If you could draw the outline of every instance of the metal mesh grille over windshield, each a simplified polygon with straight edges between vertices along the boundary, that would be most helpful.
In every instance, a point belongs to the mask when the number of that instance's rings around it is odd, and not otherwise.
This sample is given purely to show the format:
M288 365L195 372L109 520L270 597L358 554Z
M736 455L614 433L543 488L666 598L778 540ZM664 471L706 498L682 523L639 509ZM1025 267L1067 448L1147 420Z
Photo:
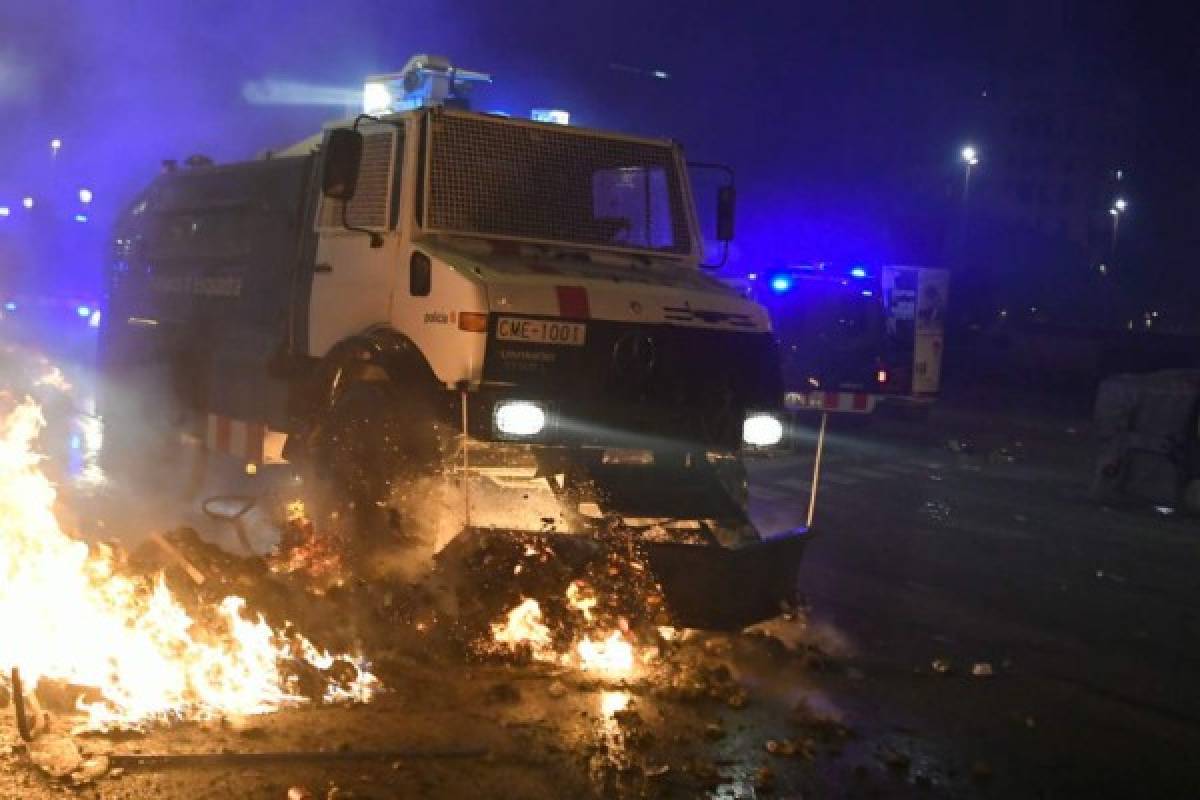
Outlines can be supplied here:
M446 114L432 118L429 201L425 225L431 229L472 234L687 254L691 247L685 206L673 150L667 145L603 137L553 126L523 124L502 120Z

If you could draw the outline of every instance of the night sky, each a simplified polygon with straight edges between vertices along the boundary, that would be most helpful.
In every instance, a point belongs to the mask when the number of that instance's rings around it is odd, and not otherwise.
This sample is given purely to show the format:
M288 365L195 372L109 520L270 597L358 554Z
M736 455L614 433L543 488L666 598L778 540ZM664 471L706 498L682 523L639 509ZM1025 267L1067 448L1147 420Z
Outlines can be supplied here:
M1100 87L1123 86L1138 97L1127 192L1134 209L1124 224L1128 261L1138 265L1129 291L1177 298L1200 297L1196 126L1199 28L1196 16L1169 18L1135 3L1104 2L1039 4L715 2L384 2L377 0L275 3L48 0L0 5L0 145L13 156L0 165L0 203L17 203L25 187L44 181L50 138L65 140L58 171L97 190L95 221L101 225L164 160L202 152L222 161L241 158L303 138L341 108L253 105L242 96L246 82L273 79L355 89L367 73L398 69L412 52L443 53L460 65L492 72L496 82L478 95L476 108L525 115L533 105L567 108L579 124L676 137L694 159L729 162L739 174L739 227L733 262L742 271L817 259L928 263L940 255L898 226L893 210L907 201L903 188L915 180L952 185L961 173L956 151L973 136L971 109L982 88L1007 79L1028 80L1049 64L1063 64ZM100 270L82 257L71 275L86 285Z

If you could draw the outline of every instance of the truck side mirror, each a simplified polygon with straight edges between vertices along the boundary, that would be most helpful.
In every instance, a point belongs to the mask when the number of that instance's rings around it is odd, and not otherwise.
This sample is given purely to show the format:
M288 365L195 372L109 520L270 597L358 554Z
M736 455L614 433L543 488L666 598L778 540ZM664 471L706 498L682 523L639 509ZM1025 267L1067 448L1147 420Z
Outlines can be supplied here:
M716 240L727 243L734 239L735 203L735 189L733 185L725 185L718 188L717 193L717 203L716 212L717 216L716 233Z
M327 198L347 202L355 195L363 146L363 135L357 131L345 128L331 130L326 140L322 178L322 193Z

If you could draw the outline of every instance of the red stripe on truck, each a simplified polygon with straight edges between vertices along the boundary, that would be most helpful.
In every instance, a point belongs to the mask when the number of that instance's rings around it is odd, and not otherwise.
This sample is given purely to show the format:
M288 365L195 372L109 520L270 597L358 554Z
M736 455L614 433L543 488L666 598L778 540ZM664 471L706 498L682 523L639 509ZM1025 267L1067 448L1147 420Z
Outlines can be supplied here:
M249 462L257 464L263 462L263 453L266 428L262 423L251 422L246 424L245 458Z
M215 450L219 452L229 452L231 443L232 433L232 419L222 416L217 416L216 421Z
M567 318L586 319L590 318L590 306L587 291L584 287L564 286L555 286L560 315Z

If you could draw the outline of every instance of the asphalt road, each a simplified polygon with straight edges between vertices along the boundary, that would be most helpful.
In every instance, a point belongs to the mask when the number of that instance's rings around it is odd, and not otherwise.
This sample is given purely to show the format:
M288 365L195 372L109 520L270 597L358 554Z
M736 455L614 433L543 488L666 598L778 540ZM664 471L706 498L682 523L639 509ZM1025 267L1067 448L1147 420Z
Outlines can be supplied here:
M803 638L832 657L833 670L773 665L765 673L735 654L729 664L758 700L745 712L659 703L641 694L635 701L646 720L657 719L658 758L676 773L697 753L729 765L763 763L763 739L780 731L799 691L852 729L855 740L805 763L776 764L778 796L1189 797L1200 795L1200 768L1190 754L1200 751L1200 695L1195 678L1200 660L1199 521L1146 508L1106 509L1088 499L1091 450L1084 403L992 390L944 398L926 424L879 419L863 424L835 424L827 442L812 541L801 570L801 590L807 601ZM750 466L752 511L763 530L784 529L804 521L812 470L811 435L796 455L754 460ZM528 767L543 789L510 790L497 796L554 797L554 786L591 784L566 755L593 746L597 728L571 732L578 706L602 702L584 680L547 719L562 719L539 735L532 748L549 763ZM479 704L452 693L488 688L460 667L442 665L443 683L424 682L396 715L382 705L372 712L387 730L408 731L415 712L437 713L437 729L471 735L479 722ZM280 796L264 777L196 791L197 782L169 786L118 781L97 796ZM58 790L30 778L20 759L0 757L0 796L54 796ZM504 732L516 730L504 716L543 711L544 696L526 691L520 703L497 709L497 750L527 748ZM419 784L426 796L456 796L467 787L450 778L490 783L492 765ZM86 346L61 362L70 377L86 384ZM756 796L748 781L722 783L724 796ZM717 718L734 734L708 743L703 731ZM389 768L363 785L393 785L396 771ZM986 665L992 675L972 675L975 664ZM772 699L769 684L790 683ZM742 767L720 767L723 781ZM320 714L304 722L316 730Z
M1195 796L1200 789L1200 768L1190 756L1200 744L1200 696L1195 677L1200 660L1200 580L1197 576L1199 521L1144 508L1115 510L1097 506L1087 496L1091 454L1086 420L993 405L990 411L947 400L924 425L883 421L834 432L827 442L814 531L800 580L816 633L843 654L852 679L839 687L834 702L870 736L906 752L936 779L966 778L967 793L1028 797ZM811 454L752 463L752 502L763 527L777 527L803 514L810 488ZM975 663L990 665L991 677L971 675ZM950 668L945 674L932 667L936 659Z

